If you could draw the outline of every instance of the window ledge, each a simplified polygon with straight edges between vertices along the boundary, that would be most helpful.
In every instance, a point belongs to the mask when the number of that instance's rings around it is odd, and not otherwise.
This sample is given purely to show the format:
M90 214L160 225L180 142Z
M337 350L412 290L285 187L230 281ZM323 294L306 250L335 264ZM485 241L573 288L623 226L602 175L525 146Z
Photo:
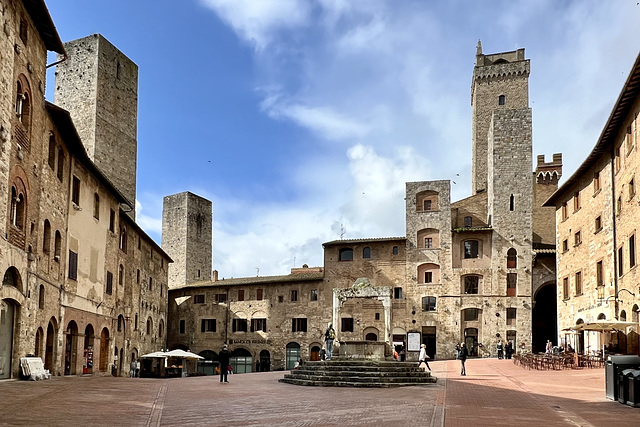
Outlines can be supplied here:
M74 210L80 211L83 209L74 202L72 202L72 207L73 205Z
M595 191L594 192L593 194L592 197L596 197L601 191L601 189L599 189Z
M603 228L603 227L598 228L600 229L595 230L594 234L597 234L601 232Z

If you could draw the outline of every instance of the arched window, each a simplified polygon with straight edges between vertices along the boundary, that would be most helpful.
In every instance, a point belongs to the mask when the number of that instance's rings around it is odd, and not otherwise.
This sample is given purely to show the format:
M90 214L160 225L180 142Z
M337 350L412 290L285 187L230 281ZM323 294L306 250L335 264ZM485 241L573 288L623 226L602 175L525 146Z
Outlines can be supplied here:
M56 230L55 236L54 249L54 258L58 260L60 259L61 253L61 236L60 232Z
M300 355L300 345L295 342L291 342L286 345L286 369L291 370L295 368L295 363L299 361Z
M606 320L606 315L604 313L600 313L597 318L597 320Z
M435 191L431 190L426 190L416 194L416 211L421 212L435 211L439 210L438 199L439 193Z
M121 263L119 267L118 281L118 285L122 286L124 283L124 267Z
M146 325L146 332L149 336L152 332L152 319L150 316L147 320Z
M363 250L363 258L371 258L371 248L369 247L365 247Z
M377 341L378 339L377 334L373 333L367 333L365 337L365 341Z
M426 263L418 266L417 277L418 283L423 284L433 284L440 283L440 268L438 264L430 263Z
M100 198L98 194L96 193L94 193L94 200L93 215L95 219L99 219L100 213Z
M44 285L41 284L39 288L39 303L38 305L39 309L43 309L45 305L45 289Z
M25 197L22 182L21 180L15 184L17 185L12 186L11 193L11 202L10 221L12 225L22 230L24 226L25 222Z
M506 104L506 96L504 95L500 95L498 98L498 105L502 105L501 106Z
M50 251L51 228L50 224L47 218L44 222L43 239L43 253L48 254Z
M344 248L339 250L339 261L352 261L353 259L353 249L349 248Z
M514 248L510 248L507 252L507 268L517 268L517 252Z
M439 230L432 228L428 228L417 231L417 244L419 249L426 249L439 248Z
M158 335L159 338L162 338L164 334L164 321L161 319L160 321Z
M619 320L625 322L626 322L627 318L626 311L624 310L622 310L619 315Z
M122 332L125 326L125 320L123 316L121 315L118 316L117 330L118 332Z
M17 87L15 109L16 116L27 132L29 132L30 128L31 108L29 84L25 76L21 74L18 79L16 86ZM24 143L29 141L18 141Z

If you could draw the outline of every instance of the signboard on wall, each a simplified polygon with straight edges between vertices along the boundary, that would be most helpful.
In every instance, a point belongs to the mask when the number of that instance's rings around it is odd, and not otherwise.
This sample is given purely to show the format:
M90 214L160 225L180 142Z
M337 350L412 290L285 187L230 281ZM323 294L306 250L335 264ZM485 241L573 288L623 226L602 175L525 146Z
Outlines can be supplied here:
M418 332L409 332L407 335L407 350L410 351L419 351L420 349L420 333Z

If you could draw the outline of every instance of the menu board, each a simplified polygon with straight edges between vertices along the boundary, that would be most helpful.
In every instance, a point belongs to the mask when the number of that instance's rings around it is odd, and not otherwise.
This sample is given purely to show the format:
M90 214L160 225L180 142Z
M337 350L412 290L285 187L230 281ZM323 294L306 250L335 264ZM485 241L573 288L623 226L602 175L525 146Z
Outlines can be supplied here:
M416 332L411 332L407 334L407 350L410 351L419 351L420 349L420 333Z

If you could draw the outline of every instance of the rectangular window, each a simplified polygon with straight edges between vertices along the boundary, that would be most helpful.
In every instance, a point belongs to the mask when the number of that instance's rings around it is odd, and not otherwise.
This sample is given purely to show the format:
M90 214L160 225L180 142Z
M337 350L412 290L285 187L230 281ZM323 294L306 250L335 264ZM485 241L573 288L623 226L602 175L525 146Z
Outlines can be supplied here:
M568 239L564 239L562 243L562 250L563 252L567 252L569 249L568 243Z
M247 319L241 319L235 318L237 319L233 319L232 326L232 332L246 332L248 331L247 324Z
M465 276L464 280L465 288L465 294L478 294L479 290L479 277L477 276Z
M293 318L292 321L292 332L307 332L307 318Z
M219 293L215 295L215 302L218 303L226 303L227 301L227 294L225 293Z
M506 319L507 321L507 325L511 326L516 324L516 317L517 309L515 308L507 308Z
M399 250L398 246L393 246L392 249L392 254L394 255L398 255L399 251Z
M214 319L201 319L201 332L216 332L216 320Z
M353 332L353 324L354 326L353 318L341 318L341 332Z
M430 200L424 200L423 205L423 210L426 211L431 211L432 209L432 201Z
M598 216L595 220L595 225L594 223L595 229L595 233L598 233L602 228L602 221L601 216Z
M599 172L596 172L594 175L593 185L594 187L594 193L596 193L601 190L600 176Z
M579 192L575 192L574 195L574 212L579 210L581 207L580 194Z
M402 299L402 287L395 287L394 290L394 299Z
M251 332L259 332L257 331L267 332L267 319L265 318L253 318L251 321Z
M568 207L566 202L562 204L561 211L561 216L562 220L566 220L568 217Z
M139 284L140 284L140 271L141 270L137 269L136 278L136 283Z
M311 289L310 296L310 301L317 301L318 299L318 290L316 289L312 290Z
M464 242L464 259L478 258L479 254L479 242L476 240L468 240Z
M69 250L69 268L68 275L69 279L73 280L77 280L78 257L78 253L71 251L73 250Z
M617 200L616 209L616 215L620 216L622 208L622 196L619 196Z
M244 301L244 290L238 290L238 294L237 298L239 298L236 300L240 301Z
M115 211L112 209L110 209L109 227L109 231L112 232L114 232L115 228Z
M563 278L563 298L564 300L568 300L569 298L569 279L570 278L567 277Z
M375 320L380 320L380 314L381 313L377 312L375 314Z
M604 278L603 273L604 275L603 265L603 261L598 261L596 265L596 283L597 287L604 286Z
M186 321L183 319L182 318L179 322L179 333L181 334L185 334L186 328Z
M433 246L433 238L428 237L426 238L425 239L424 244L425 248L432 248Z
M263 289L257 289L256 292L256 300L263 300Z
M621 150L620 146L619 146L615 148L615 171L616 173L620 170L621 166Z
M634 267L636 263L635 244L635 235L631 235L629 239L629 260L630 268Z
M575 275L575 288L576 296L578 296L582 295L582 277L581 272L576 272Z
M80 179L75 176L73 176L72 185L72 202L77 206L79 206L80 194Z
M428 271L424 273L424 283L433 283L433 272Z
M507 296L516 296L517 292L517 273L507 273Z
M284 301L284 297L283 295L279 295L278 297L278 301L279 303L283 303Z
M106 280L106 293L110 295L112 294L113 284L113 274L109 271L107 271Z
M574 234L574 246L577 246L581 244L581 232L579 231Z
M464 321L477 321L479 316L477 308L468 308L463 311L463 317Z
M298 291L296 290L291 290L291 300L292 302L296 302L298 299Z
M472 227L472 218L471 216L468 216L464 217L464 227L468 228L471 227Z
M64 154L63 150L59 147L58 154L58 160L57 177L60 182L64 181L63 180L64 170Z
M422 298L422 311L435 311L436 309L436 297L430 296L426 296Z
M623 247L621 246L618 250L618 276L622 276L623 274Z
M203 294L197 294L199 295L194 295L194 304L204 304L205 302L205 295Z
M56 144L55 137L52 132L49 137L48 163L51 169L55 171L56 149Z
M629 199L632 199L635 195L635 186L634 179L632 178L629 183L628 188Z

